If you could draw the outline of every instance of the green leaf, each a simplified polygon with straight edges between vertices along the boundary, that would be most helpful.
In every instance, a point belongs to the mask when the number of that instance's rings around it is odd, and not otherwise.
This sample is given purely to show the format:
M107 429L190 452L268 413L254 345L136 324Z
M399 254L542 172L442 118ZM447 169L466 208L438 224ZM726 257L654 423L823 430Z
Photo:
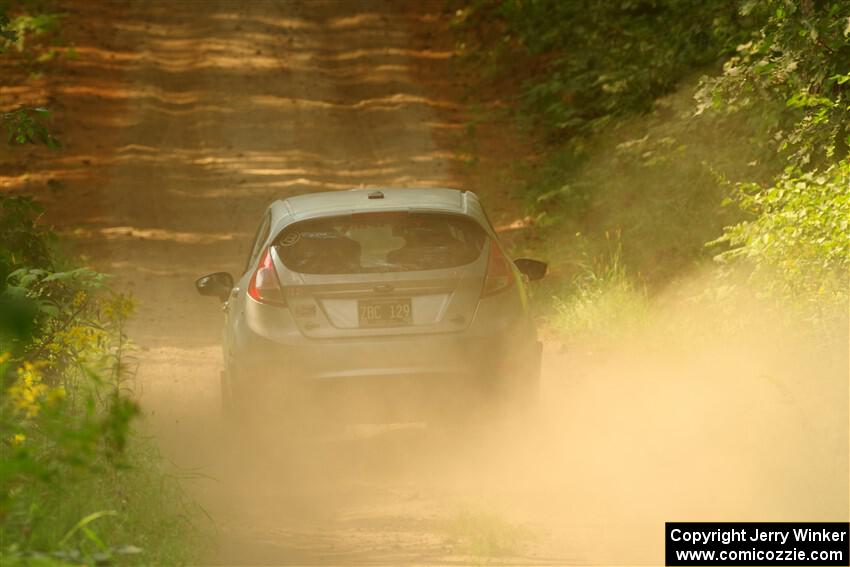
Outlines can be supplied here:
M91 523L101 518L111 516L118 516L117 512L113 510L107 510L105 511L101 511L95 512L84 517L75 524L58 543L59 548L65 546L73 535L77 532L86 528Z

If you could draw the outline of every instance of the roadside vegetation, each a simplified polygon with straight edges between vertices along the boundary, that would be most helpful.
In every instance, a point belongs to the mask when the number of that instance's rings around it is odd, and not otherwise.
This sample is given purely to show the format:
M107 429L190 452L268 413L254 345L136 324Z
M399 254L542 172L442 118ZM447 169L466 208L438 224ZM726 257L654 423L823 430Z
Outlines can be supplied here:
M4 194L0 196L0 453L0 562L4 565L152 564L161 565L183 564L190 560L197 509L181 490L176 477L167 473L156 447L138 431L139 408L133 392L134 349L123 329L135 306L132 298L110 290L108 276L91 269L74 257L41 218L42 209L29 197ZM43 12L45 4L32 2L0 12L0 56L9 57L36 73L38 62L57 55L62 15ZM13 152L23 145L42 144L59 151L60 144L50 131L49 110L42 108L2 108L3 154Z
M459 511L446 521L443 526L447 542L455 552L470 559L479 565L486 565L500 558L521 556L534 536L530 529L510 523L497 514L476 509Z
M543 310L553 329L566 338L609 336L640 325L650 317L649 301L684 278L711 271L709 297L716 301L742 292L816 324L847 315L850 262L850 184L848 154L850 140L850 5L842 1L782 0L716 2L641 0L612 3L548 0L477 0L454 3L454 18L465 69L478 77L474 87L501 100L493 107L512 116L519 132L533 140L536 152L515 168L532 227L517 245L519 253L539 254L552 260L553 276L540 295L549 299ZM475 100L479 108L493 101Z

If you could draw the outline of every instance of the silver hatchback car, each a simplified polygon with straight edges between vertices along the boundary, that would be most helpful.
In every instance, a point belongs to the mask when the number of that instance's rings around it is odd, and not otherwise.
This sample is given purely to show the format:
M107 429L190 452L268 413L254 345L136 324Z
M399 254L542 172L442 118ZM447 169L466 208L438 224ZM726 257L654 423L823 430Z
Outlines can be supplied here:
M414 419L515 402L527 405L536 399L539 381L541 348L529 309L525 282L545 276L547 264L529 259L509 260L475 194L454 189L356 189L300 195L274 202L262 217L244 273L235 281L229 273L208 274L195 283L200 294L219 297L225 304L224 368L221 384L225 410L241 415L256 414L263 409L289 416L307 413L315 417L378 421Z

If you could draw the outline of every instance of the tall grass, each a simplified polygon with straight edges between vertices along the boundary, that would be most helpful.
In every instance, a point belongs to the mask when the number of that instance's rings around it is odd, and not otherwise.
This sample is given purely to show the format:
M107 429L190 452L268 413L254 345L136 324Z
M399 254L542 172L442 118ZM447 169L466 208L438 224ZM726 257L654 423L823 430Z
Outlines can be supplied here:
M472 558L478 564L483 565L500 558L520 555L534 536L529 529L509 522L497 514L480 510L466 510L455 515L444 523L444 530L449 543L456 552Z
M606 233L606 240L609 247L605 253L592 257L587 257L580 263L578 272L570 282L555 289L552 297L551 310L547 318L548 326L559 335L568 339L610 340L638 330L649 321L651 311L646 287L628 273L622 259L622 245L619 231Z

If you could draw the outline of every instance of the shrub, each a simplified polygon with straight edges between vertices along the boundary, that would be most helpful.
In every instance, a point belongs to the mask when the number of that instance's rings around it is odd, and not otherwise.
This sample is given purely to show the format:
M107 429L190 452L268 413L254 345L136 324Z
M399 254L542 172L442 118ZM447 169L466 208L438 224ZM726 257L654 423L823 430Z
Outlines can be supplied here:
M773 100L783 101L787 105L786 119L766 134L781 140L793 164L802 167L822 167L846 157L850 148L850 103L850 4L842 0L815 2L811 0L762 0L744 2L741 10L760 24L749 41L739 46L736 54L725 63L723 73L717 77L705 78L700 98L700 111L709 108L735 110Z
M515 45L514 53L519 52L532 59L534 72L525 80L520 96L525 110L539 122L550 136L558 138L597 129L614 117L648 111L657 97L670 92L680 80L696 67L715 63L721 54L733 52L735 46L745 35L748 23L737 10L737 2L704 2L696 0L631 0L615 2L544 0L502 0L498 2L479 2L474 5L481 19L494 16L500 19L504 30L503 37ZM504 72L516 73L515 57L511 57Z
M54 253L55 236L37 223L38 208L29 198L0 196L0 270L5 277L0 281L0 506L0 558L4 564L37 560L47 564L58 561L94 563L142 553L146 562L160 562L162 550L168 548L168 563L177 562L173 540L185 535L187 522L177 518L183 501L176 484L165 482L152 449L131 435L131 425L139 411L131 391L124 323L135 307L131 298L108 290L105 274L67 264ZM174 529L149 549L141 549L135 544L163 524ZM145 525L131 505L151 506L163 514ZM144 502L132 498L141 491L151 500ZM163 498L175 498L165 506Z
M777 292L780 296L828 306L846 302L848 298L850 267L850 161L844 160L822 171L815 170L804 172L791 167L771 185L739 184L733 195L741 207L753 217L726 229L722 237L715 241L729 244L731 249L717 256L720 261L743 259L752 266L752 278L767 291Z
M740 46L737 54L726 63L721 76L703 79L698 112L710 108L734 113L745 107L762 107L776 100L785 104L784 116L764 135L777 139L789 166L770 183L737 183L731 197L751 218L726 229L717 241L729 244L732 248L718 257L721 261L746 260L759 287L777 297L816 308L816 312L838 308L845 311L848 295L850 192L850 131L847 126L850 118L850 3L839 1L814 1L770 0L744 3L742 10L756 18L760 25L750 41Z

